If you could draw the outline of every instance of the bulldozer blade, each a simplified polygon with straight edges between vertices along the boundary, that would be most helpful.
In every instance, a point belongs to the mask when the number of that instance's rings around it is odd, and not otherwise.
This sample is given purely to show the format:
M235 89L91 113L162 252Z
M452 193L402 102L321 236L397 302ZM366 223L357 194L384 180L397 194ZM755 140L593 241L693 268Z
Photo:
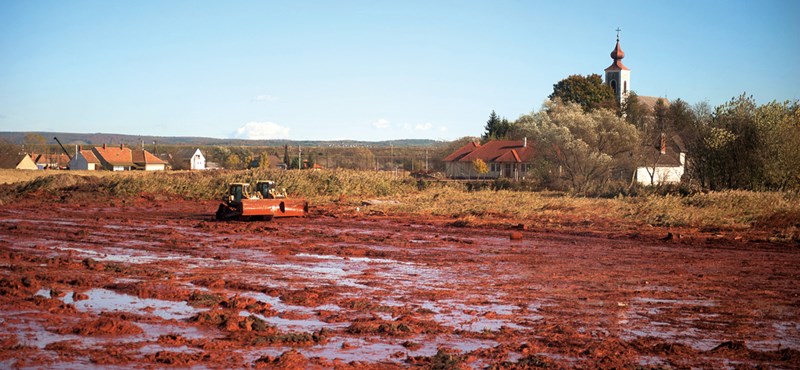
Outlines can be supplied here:
M305 217L308 213L308 202L302 199L281 199L278 209L274 214L274 217Z
M276 200L264 199L244 199L241 201L242 207L242 216L265 216L272 217L276 213L275 210L280 208L280 204Z
M307 215L308 211L308 204L305 200L299 199L246 199L242 201L242 216L264 216L265 218L280 217L302 217Z

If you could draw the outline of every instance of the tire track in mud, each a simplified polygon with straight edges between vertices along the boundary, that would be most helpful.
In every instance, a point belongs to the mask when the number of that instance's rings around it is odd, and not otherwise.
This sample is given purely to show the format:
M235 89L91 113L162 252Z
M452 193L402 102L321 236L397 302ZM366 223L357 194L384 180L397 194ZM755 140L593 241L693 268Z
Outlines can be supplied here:
M671 243L640 238L614 238L570 232L524 231L522 240L509 240L509 230L496 227L453 227L440 220L415 219L404 221L382 217L283 219L270 222L212 222L212 204L177 201L167 204L144 203L121 207L64 204L52 207L13 205L0 210L0 308L0 340L6 345L0 355L2 366L36 367L52 365L86 367L171 364L243 367L288 364L327 367L351 362L354 367L428 366L448 359L473 367L547 364L557 367L684 366L797 365L799 342L797 250L731 241L684 240Z

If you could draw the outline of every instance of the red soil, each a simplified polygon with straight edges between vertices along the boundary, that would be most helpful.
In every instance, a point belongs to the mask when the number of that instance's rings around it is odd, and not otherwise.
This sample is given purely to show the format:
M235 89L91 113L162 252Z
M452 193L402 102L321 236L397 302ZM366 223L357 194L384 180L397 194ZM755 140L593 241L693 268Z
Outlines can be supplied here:
M314 208L309 218L246 222L214 222L215 202L105 199L61 202L57 199L30 199L0 208L0 367L132 367L377 368L407 367L500 368L739 367L800 368L800 249L791 244L775 244L685 230L650 229L643 233L630 224L627 231L598 222L564 221L558 230L533 220L487 219L484 225L469 225L442 218L391 217L345 208Z

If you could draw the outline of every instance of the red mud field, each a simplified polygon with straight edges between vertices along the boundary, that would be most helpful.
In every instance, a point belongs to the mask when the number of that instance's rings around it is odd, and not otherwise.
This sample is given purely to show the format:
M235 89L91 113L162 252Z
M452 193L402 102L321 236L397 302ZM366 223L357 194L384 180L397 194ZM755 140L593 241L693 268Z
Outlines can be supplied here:
M800 368L800 250L796 245L762 243L696 234L659 241L666 232L657 230L650 235L569 229L544 230L531 221L515 230L515 224L465 225L447 219L393 218L342 208L313 208L309 218L246 222L216 222L212 217L218 203L163 200L93 200L64 202L32 199L0 207L0 368L159 368L166 367L231 368L655 368Z

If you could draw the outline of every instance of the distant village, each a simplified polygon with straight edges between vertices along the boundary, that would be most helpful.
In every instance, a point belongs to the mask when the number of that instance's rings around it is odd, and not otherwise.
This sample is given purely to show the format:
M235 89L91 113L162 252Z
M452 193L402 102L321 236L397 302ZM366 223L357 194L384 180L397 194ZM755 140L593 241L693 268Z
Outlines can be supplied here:
M182 148L172 152L158 156L143 148L131 148L121 144L112 146L104 144L100 146L92 146L88 148L81 146L76 146L75 154L71 155L65 150L60 153L51 153L47 154L32 152L13 155L7 154L0 156L0 168L27 170L74 170L93 171L97 170L116 171L133 171L137 170L150 171L179 170L204 170L223 169L218 163L207 161L205 155L200 148ZM274 154L267 157L272 168L286 169L286 164ZM256 167L260 165L257 160L249 165Z
M622 63L625 54L621 49L618 32L615 46L611 53L612 64L603 70L604 75L572 75L556 84L548 102L563 105L561 109L579 109L574 116L559 123L565 127L576 122L612 122L619 126L590 126L569 129L570 135L549 139L534 123L538 119L535 112L511 122L492 113L482 138L466 137L448 143L411 147L322 146L302 148L298 144L291 155L287 145L281 158L275 154L278 148L262 147L254 151L241 146L204 146L213 153L212 157L200 147L178 146L153 154L142 146L111 145L77 146L70 152L59 142L60 152L40 153L24 150L14 155L0 153L0 168L35 170L51 169L125 171L201 170L259 168L296 169L345 169L404 172L431 180L486 180L535 181L541 188L578 189L611 182L650 185L694 183L706 188L751 187L759 183L766 187L781 188L796 186L800 180L795 167L788 165L769 173L778 175L769 177L758 171L766 165L758 158L769 158L769 153L778 152L795 156L776 140L757 143L738 143L750 137L730 131L726 120L741 119L759 129L770 128L762 133L763 138L799 137L791 125L755 125L755 116L733 117L737 112L763 110L777 116L786 115L786 123L796 119L797 103L769 104L757 107L752 99L743 95L716 109L723 115L712 116L710 108L699 105L696 110L680 99L670 102L666 98L639 95L631 90L631 70ZM605 137L591 144L592 136ZM733 109L737 106L752 107L748 110ZM730 172L742 172L732 177Z
M85 147L76 145L73 156L59 142L62 152L49 154L30 152L0 159L0 167L33 170L52 169L124 171L205 170L222 169L225 165L210 161L200 148L184 147L171 152L154 154L146 150L143 141L140 148L128 147L122 144ZM512 140L506 135L490 134L482 144L479 140L457 141L434 159L439 164L438 171L430 171L426 150L424 169L429 178L446 178L456 180L483 180L498 179L525 180L529 172L535 170L535 164L542 151L526 138ZM634 179L641 184L650 185L680 182L685 172L686 160L686 149L679 135L667 135L662 131L655 145L648 145L643 157L655 159L646 163L641 163L634 169ZM620 61L624 58L618 35L616 45L611 54L612 64L604 70L604 81L599 83L609 86L616 104L623 104L630 94L631 71ZM290 168L320 169L327 167L312 160L295 158L300 162L290 163L288 149L283 159L273 154L263 154L238 161L237 167L242 168L262 167L260 161L267 161L264 167L285 169ZM382 170L403 170L420 173L423 168L422 164L415 167L414 160L397 162L393 152L390 160L384 156L382 166L381 159L370 153L363 166L355 168ZM638 100L651 112L656 103L668 105L668 100L656 97L638 96ZM487 122L487 130L491 130L492 121ZM341 168L337 162L331 168Z

